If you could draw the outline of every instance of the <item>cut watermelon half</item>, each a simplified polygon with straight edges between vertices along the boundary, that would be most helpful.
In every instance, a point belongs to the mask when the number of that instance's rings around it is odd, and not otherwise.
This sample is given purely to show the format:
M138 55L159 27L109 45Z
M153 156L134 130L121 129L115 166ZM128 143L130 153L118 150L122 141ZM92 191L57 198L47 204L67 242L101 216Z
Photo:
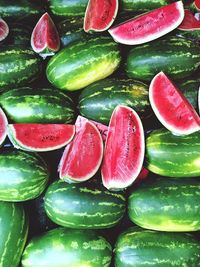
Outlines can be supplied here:
M9 33L9 28L6 22L1 18L0 19L0 41L4 40L8 35Z
M8 135L11 141L15 147L23 150L30 151L35 151L39 152L55 150L65 146L71 141L74 136L75 132L75 126L67 124L8 124Z
M120 190L125 188L131 185L135 180L138 176L142 168L144 157L145 147L144 132L142 124L140 119L136 112L132 109L128 107L120 105L116 107L112 114L109 126L108 133L105 145L104 157L102 165L102 178L103 184L107 189L112 190Z
M168 33L178 27L182 21L184 17L184 9L182 1L178 1L168 5L149 12L138 16L110 29L109 28L109 32L115 41L123 44L130 45L136 45L148 42L156 39Z
M1 108L0 109L0 145L3 143L7 135L7 125L8 123L7 118L5 114Z
M33 49L36 53L38 53L44 57L47 56L52 55L59 50L60 46L60 40L58 32L54 23L48 13L44 13L37 23L34 29L33 30L31 37L31 45Z
M149 97L152 108L160 122L170 131L176 135L187 135L195 132L200 130L200 118L193 107L186 98L181 92L169 79L162 71L155 76L151 82L149 90Z
M59 174L60 178L70 183L74 183L81 182L85 181L91 178L98 170L102 161L103 153L103 142L100 134L98 130L94 124L90 121L86 121L79 127L73 140L69 145L67 145L61 159L58 170L59 170Z
M185 15L183 20L181 24L180 24L178 28L179 30L188 31L200 29L200 21L196 19L194 15L193 15L191 11L187 10L185 10Z
M92 30L93 31L98 31L98 32L107 30L112 24L114 21L118 11L118 0L89 0L85 14L84 21L84 31L88 32L88 31Z

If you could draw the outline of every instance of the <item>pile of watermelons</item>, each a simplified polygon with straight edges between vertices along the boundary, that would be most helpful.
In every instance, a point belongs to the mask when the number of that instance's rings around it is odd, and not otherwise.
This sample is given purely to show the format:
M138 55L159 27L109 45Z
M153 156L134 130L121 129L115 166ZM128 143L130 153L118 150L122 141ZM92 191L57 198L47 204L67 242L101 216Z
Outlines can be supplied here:
M0 0L0 204L0 267L171 267L196 267L200 266L200 92L200 1L146 0L61 0Z

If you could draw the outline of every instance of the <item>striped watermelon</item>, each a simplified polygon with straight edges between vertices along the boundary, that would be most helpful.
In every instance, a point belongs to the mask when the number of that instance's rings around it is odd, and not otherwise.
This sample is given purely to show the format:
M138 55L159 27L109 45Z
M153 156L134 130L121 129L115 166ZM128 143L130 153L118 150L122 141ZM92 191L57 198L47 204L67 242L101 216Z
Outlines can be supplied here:
M152 10L158 8L162 6L164 6L170 3L170 1L168 0L136 0L123 0L121 1L122 5L122 9L125 11L138 12L144 12Z
M47 184L49 176L49 173L46 165L42 158L37 155L38 154L24 152L15 150L6 149L1 151L0 156L0 200L5 201L9 201L16 202L29 200L35 198L41 194L44 190Z
M21 23L11 23L10 21L9 26L9 34L4 43L10 45L11 45L30 46L31 30L28 25L25 25Z
M43 267L44 265L50 267L72 266L75 267L106 267L110 266L112 254L112 249L110 244L101 236L90 230L75 230L63 228L58 228L47 232L42 235L31 240L25 249L22 259L22 267Z
M45 209L47 214L52 221L62 226L79 229L98 229L109 228L115 226L122 218L124 214L125 210L126 199L122 193L113 193L99 187L89 184L83 184L69 185L62 181L57 181L49 186L44 198L45 204Z
M63 49L58 53L52 57L48 63L46 71L47 77L50 82L57 88L72 91L80 89L94 82L105 78L113 73L119 66L121 58L119 48L117 44L111 40L111 38L102 36L97 38L92 38L88 40L81 40L73 43Z
M188 136L176 136L172 134L168 131L163 129L152 131L146 141L146 161L147 167L150 171L160 175L171 177L196 177L200 176L200 131L197 132Z
M1 108L0 109L0 145L3 143L7 135L7 125L8 123L7 118L5 114Z
M15 203L4 202L0 201L0 237L1 235L0 242L0 267L18 267L24 247L26 242L28 231L28 219L26 215L22 205Z
M183 232L196 231L200 230L200 193L199 195L200 187L199 179L194 178L172 179L168 179L161 177L151 177L130 192L130 195L128 201L128 213L131 221L143 228L161 231L172 232Z

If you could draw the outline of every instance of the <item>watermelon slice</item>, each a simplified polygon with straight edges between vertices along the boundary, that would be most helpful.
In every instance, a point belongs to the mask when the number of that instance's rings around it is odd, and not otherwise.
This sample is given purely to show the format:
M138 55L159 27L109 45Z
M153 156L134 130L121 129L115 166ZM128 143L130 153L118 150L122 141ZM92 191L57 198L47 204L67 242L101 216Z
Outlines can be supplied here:
M138 16L110 29L109 28L109 32L116 42L128 45L136 45L148 42L158 38L168 33L178 27L182 21L184 17L184 9L182 1L178 1L168 5L149 12Z
M191 11L187 10L184 10L185 14L184 18L182 22L179 26L178 29L181 30L188 31L200 29L200 21L196 19L194 15L193 15Z
M74 136L75 132L75 126L67 124L8 124L8 135L12 144L13 142L14 147L19 148L23 150L30 151L36 151L40 152L45 151L50 151L58 149L66 145L71 141Z
M6 22L1 18L0 19L0 41L4 40L8 35L9 33L9 28Z
M155 76L151 82L149 90L149 97L151 105L157 117L164 126L175 135L187 135L195 132L200 130L200 118L193 107L179 89L175 87L175 86L162 71Z
M58 32L53 21L49 15L48 13L44 13L37 23L34 29L33 30L31 37L31 45L34 51L44 57L51 55L54 55L55 52L59 50L60 46L60 40Z
M102 178L103 184L107 189L114 190L120 190L125 188L131 185L138 176L142 168L144 157L145 147L144 132L142 124L140 119L136 112L132 109L128 107L120 105L116 107L112 114L109 126L108 133L105 145L105 149L103 162L102 167Z
M7 118L5 114L1 108L0 109L0 145L3 143L7 135L7 125L8 123Z
M197 10L200 11L200 0L194 0L194 4Z
M98 130L94 124L89 121L85 121L82 126L77 129L76 134L72 142L68 145L66 147L61 159L58 170L60 178L70 183L81 182L85 181L91 178L98 170L100 166L102 160L103 154L103 142L100 134Z
M112 24L114 21L118 11L118 0L89 0L85 14L84 21L84 31L88 32L89 31L91 30L101 32L99 31L104 31L108 29Z

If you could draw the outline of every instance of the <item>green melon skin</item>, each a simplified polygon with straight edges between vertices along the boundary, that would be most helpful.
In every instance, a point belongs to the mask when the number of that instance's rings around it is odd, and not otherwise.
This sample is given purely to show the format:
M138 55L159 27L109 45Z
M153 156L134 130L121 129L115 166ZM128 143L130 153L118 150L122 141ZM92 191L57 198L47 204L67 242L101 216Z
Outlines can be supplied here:
M28 27L22 23L9 23L9 34L7 38L6 38L4 43L10 45L29 46L30 48L30 43L31 33L33 29L30 27Z
M0 267L18 267L25 245L27 239L28 229L28 219L23 208L20 204L16 203L4 202L0 201L0 258Z
M55 223L59 225L71 228L80 229L98 229L109 228L114 226L121 220L124 215L126 207L126 199L122 193L114 192L109 192L108 190L95 187L88 187L87 185L79 184L74 185L61 181L57 181L50 185L45 195L44 201L45 205L45 210L49 218Z
M78 41L68 46L63 49L58 53L52 57L48 63L46 71L47 77L49 81L56 87L60 89L72 91L81 89L87 86L92 83L105 78L112 74L119 66L121 59L119 47L110 37L101 37L97 38L94 38L87 40Z
M200 131L186 136L176 136L167 130L163 129L159 129L151 132L146 141L146 166L150 171L159 175L170 177L174 177L182 179L182 177L200 177Z
M81 115L93 120L97 121L102 123L109 124L110 119L114 108L118 105L125 105L133 108L143 119L151 114L150 109L150 105L148 95L148 86L141 82L129 79L105 79L95 83L85 88L81 93L79 99L79 110Z
M22 88L18 88L3 92L0 96L0 105L4 110L9 120L16 123L71 123L74 119L75 114L74 105L72 99L65 93L61 91L57 90L53 88L45 88L35 89L27 87Z
M158 267L175 267L186 266L195 267L199 266L200 258L200 245L198 240L192 234L184 233L168 233L146 230L142 229L138 227L132 227L125 231L119 236L115 246L115 267Z
M199 179L193 178L174 179L169 179L161 177L151 177L130 192L128 203L128 209L129 219L137 225L143 228L161 231L172 232L188 232L200 230L200 193L200 186Z
M149 43L143 45L137 46L131 49L128 55L126 65L126 72L129 78L137 79L143 81L150 82L156 74L162 71L167 75L173 80L178 80L187 77L191 75L197 70L200 65L200 52L198 44L188 40L176 37L165 37Z
M0 157L0 200L5 201L19 202L28 200L33 199L40 195L46 187L48 181L49 175L48 169L46 164L40 156L34 153L23 152L19 150L10 150L1 150Z
M0 90L13 87L18 87L26 85L39 78L42 68L42 62L38 55L29 48L25 46L9 45L11 46L4 46L0 47Z
M169 4L171 2L168 0L133 0L123 0L121 1L122 5L122 9L126 11L137 12L144 12L156 9Z
M68 267L66 266L75 267L106 267L110 266L111 259L112 255L112 249L110 244L101 236L90 230L75 230L63 228L57 228L32 239L25 249L22 259L22 267L42 267L46 266L51 267Z

